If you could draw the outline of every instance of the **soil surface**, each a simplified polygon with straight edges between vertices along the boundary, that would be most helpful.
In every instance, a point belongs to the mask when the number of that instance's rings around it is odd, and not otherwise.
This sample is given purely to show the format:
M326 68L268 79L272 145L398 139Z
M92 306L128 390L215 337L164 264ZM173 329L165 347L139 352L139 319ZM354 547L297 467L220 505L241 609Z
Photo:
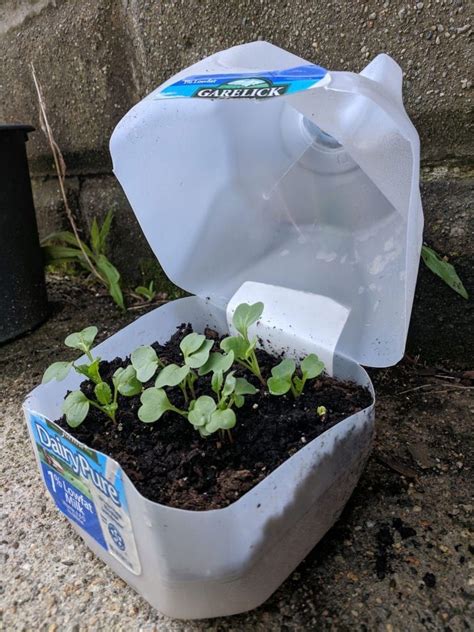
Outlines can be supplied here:
M101 341L143 313L138 308L121 315L107 297L88 290L72 279L48 283L53 316L35 332L0 347L0 416L4 428L2 434L1 484L4 498L2 513L3 628L10 631L91 632L110 630L141 632L252 632L317 630L321 632L462 632L472 627L474 601L472 512L473 500L472 420L474 409L471 366L457 366L455 370L441 358L434 364L427 364L422 357L407 357L395 367L371 371L377 395L376 408L377 439L371 457L355 491L338 522L275 593L258 610L223 619L190 622L170 620L153 609L107 567L85 545L53 503L40 480L21 410L22 398L40 381L44 369L53 361L73 359L74 355L62 343L68 332L96 323ZM446 335L441 322L438 335Z
M138 420L137 413L140 403L140 396L130 398L119 396L116 422L112 421L98 409L92 407L86 420L77 428L69 428L64 416L58 423L67 431L88 446L105 453L117 460L141 493L151 500L173 507L192 510L205 510L225 507L239 498L305 445L337 423L371 404L372 398L368 390L348 382L339 382L326 376L308 381L302 395L296 399L290 394L278 397L270 395L250 372L237 368L234 374L244 377L257 388L257 394L247 397L244 406L236 411L238 421L231 434L232 443L228 436L220 437L218 432L208 438L201 438L192 425L176 413L168 412L156 423L146 424ZM183 362L178 343L192 331L190 325L183 324L165 345L153 344L158 356L166 364ZM101 361L100 376L112 386L112 375L118 368L129 364L129 360L117 358L111 362ZM259 363L264 378L270 377L271 368L281 360L261 351L257 351ZM196 383L196 395L213 395L209 377L202 377ZM180 388L167 389L171 403L181 409L186 408ZM81 390L89 397L93 398L94 384L91 380L81 383ZM208 329L207 336L215 339L214 351L218 349L217 332ZM317 406L324 406L328 411L322 420L316 413ZM154 378L144 386L154 386Z

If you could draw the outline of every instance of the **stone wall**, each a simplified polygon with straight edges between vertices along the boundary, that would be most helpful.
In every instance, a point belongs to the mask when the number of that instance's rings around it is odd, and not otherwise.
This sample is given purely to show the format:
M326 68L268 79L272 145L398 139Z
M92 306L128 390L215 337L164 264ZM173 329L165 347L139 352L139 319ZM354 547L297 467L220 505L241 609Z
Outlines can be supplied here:
M330 69L360 70L379 52L388 52L404 69L404 96L407 109L421 136L425 181L423 188L428 240L442 252L450 255L466 278L472 254L467 208L474 142L472 131L472 83L469 42L472 37L472 3L454 0L362 2L358 1L264 0L85 0L0 0L0 56L3 62L0 83L0 121L36 123L39 116L29 63L33 62L42 85L52 126L68 166L68 196L85 232L93 216L102 216L112 207L116 213L112 254L125 277L132 282L154 271L154 260L117 182L111 174L108 140L115 125L131 106L176 71L222 48L262 38ZM28 144L36 205L42 235L66 225L49 151L42 132L36 131ZM415 347L427 336L423 331L431 326L424 315L436 306L429 301L442 293L447 316L466 314L467 306L436 279L423 275L420 285L425 295L415 308L412 342ZM135 253L136 261L132 266L130 253Z

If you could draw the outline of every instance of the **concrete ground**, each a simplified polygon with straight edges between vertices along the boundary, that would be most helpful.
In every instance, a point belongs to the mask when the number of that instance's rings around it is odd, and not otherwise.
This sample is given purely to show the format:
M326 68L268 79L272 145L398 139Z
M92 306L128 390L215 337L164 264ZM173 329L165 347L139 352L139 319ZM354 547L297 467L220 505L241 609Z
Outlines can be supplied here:
M472 521L472 449L469 445L472 429L472 373L451 370L440 358L434 367L424 365L423 359L406 358L398 367L372 372L378 396L376 445L362 479L338 523L269 600L256 611L228 618L195 622L170 620L157 612L89 552L46 494L35 466L20 405L27 392L38 383L45 368L51 361L70 357L61 343L67 333L93 323L99 327L101 338L109 335L140 314L139 310L118 314L108 299L84 288L76 279L51 281L49 287L53 310L51 319L29 335L0 347L1 413L3 423L1 471L4 502L2 513L2 544L4 567L4 630L71 631L122 630L131 631L266 630L409 631L440 630L454 632L470 629L473 613L468 611L474 595Z

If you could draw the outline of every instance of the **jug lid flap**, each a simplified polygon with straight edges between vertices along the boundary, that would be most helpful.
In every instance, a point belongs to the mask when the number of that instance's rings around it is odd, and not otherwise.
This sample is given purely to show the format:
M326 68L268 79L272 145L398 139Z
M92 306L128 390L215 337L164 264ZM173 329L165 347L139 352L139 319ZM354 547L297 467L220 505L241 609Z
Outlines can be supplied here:
M335 352L368 366L390 366L403 356L417 274L423 221L419 193L419 140L396 94L396 79L400 80L399 68L387 55L379 55L370 65L369 77L343 72L329 72L271 44L256 42L217 53L173 77L135 106L117 126L110 141L114 170L151 246L169 278L180 287L224 307L246 281L268 284L327 297L348 310ZM314 328L319 327L326 314L314 313Z

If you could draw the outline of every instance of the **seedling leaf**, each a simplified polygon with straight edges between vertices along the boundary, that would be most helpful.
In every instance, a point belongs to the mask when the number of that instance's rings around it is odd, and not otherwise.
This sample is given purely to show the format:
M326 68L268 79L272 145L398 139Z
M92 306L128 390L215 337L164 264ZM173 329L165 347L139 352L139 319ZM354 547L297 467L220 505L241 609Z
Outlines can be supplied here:
M116 370L112 378L115 386L120 394L124 396L129 397L139 394L142 390L142 385L136 376L136 370L132 365L128 365L125 369L121 367Z
M142 394L140 400L142 404L138 411L138 416L141 421L147 423L151 423L157 421L166 412L174 409L164 390L153 387L145 390Z
M65 399L63 403L63 411L66 417L66 420L69 426L76 427L82 423L88 414L90 403L86 396L80 391L72 391Z
M226 377L223 388L222 389L222 397L225 398L229 397L234 391L235 389L237 380L234 376L234 372L230 372Z
M94 361L89 364L74 365L75 370L79 373L85 376L95 382L96 384L102 382L99 372L99 368L100 358L96 358Z
M294 373L296 368L295 362L291 359L283 359L279 364L272 368L271 373L273 377L275 377L290 380Z
M111 403L112 399L112 392L109 385L105 382L101 382L94 387L94 393L96 397L98 402L102 405L107 405Z
M270 377L267 382L267 385L271 394L279 396L286 394L290 390L291 386L291 380L286 379L279 377Z
M264 306L262 302L258 302L254 304L241 303L236 309L233 316L233 323L235 327L244 338L247 338L248 328L260 318L263 312Z
M85 352L89 351L98 332L97 327L93 326L89 326L82 330L83 331L73 333L67 336L65 340L65 345L71 348L77 349L81 351Z
M232 350L225 354L216 352L210 353L209 357L206 363L200 367L198 372L200 376L205 375L211 372L221 371L224 373L228 371L232 365L234 361L234 353Z
M180 348L185 358L196 351L201 347L205 340L205 336L201 334L195 333L194 332L184 337L180 343Z
M148 286L137 286L135 289L135 293L147 300L149 303L155 298L156 294L154 287L154 282L155 281L151 280Z
M140 346L132 352L131 357L132 365L136 372L136 377L140 382L144 383L151 379L156 372L159 362L158 357L154 349L150 346Z
M246 342L242 337L238 336L233 336L225 338L221 341L220 346L222 350L228 353L233 352L236 359L244 358L247 350L248 346Z
M223 372L220 370L218 370L213 373L211 380L211 386L213 391L219 396L219 394L223 384Z
M236 385L234 391L236 395L252 395L256 393L257 389L249 382L244 378L238 377L240 378L236 378Z
M236 415L232 409L226 409L224 410L217 410L212 413L210 419L209 423L207 423L205 428L208 433L212 433L218 430L228 430L234 427L236 423Z
M189 354L185 354L185 364L194 369L198 369L206 363L209 357L210 351L214 344L212 340L208 340L204 339L204 340L199 348L193 352Z
M72 366L72 362L55 362L48 367L45 372L42 379L42 383L44 384L52 380L62 381L66 378Z
M313 379L319 376L323 371L325 367L324 363L319 359L317 355L312 353L307 356L301 363L301 369L304 379Z
M166 366L161 370L156 379L155 386L157 388L161 388L165 386L174 387L181 383L188 375L190 370L188 366L179 367L179 366L175 364L171 364Z
M192 410L188 414L188 419L192 425L200 429L209 423L211 415L216 409L216 402L209 396L204 395L198 398L194 403Z

